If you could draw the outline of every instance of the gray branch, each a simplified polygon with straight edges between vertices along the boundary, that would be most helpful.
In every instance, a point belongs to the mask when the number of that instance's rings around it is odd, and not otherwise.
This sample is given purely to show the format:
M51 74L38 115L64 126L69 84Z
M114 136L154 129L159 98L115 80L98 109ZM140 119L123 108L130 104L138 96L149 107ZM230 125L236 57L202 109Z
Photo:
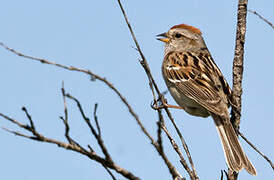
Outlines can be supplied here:
M232 100L231 100L233 104L232 107L232 114L231 121L236 130L238 130L240 125L241 112L242 104L241 96L242 94L242 87L243 71L244 65L243 67L244 59L244 46L245 42L246 26L246 22L247 8L248 0L240 0L238 1L237 24L236 40L235 47L235 51L233 63L233 85ZM228 172L228 180L237 180L238 174L239 173L234 172L229 169Z

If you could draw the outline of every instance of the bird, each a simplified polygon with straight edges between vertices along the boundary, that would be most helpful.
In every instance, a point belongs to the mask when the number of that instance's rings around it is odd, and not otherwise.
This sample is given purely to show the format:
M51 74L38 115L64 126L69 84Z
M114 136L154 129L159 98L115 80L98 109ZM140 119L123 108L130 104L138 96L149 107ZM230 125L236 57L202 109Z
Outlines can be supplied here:
M238 172L244 168L249 174L253 175L257 174L256 170L248 158L240 144L235 130L230 120L229 109L230 105L233 105L231 101L231 96L232 92L229 85L214 61L208 49L202 36L202 32L197 28L186 24L180 24L172 27L166 32L157 35L157 39L165 43L164 58L162 65L162 73L164 80L171 95L179 106L165 104L167 107L183 109L189 114L194 116L205 117L211 116L213 119L220 138L225 157L226 163L232 172Z

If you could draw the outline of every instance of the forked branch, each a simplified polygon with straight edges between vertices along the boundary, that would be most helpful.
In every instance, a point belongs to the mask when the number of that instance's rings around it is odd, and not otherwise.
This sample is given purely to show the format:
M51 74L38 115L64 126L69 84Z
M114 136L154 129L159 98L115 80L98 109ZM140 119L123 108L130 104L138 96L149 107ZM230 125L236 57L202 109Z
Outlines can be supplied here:
M133 118L134 118L141 129L146 136L150 141L153 146L157 151L164 161L168 168L173 178L182 179L183 179L182 175L181 175L168 159L164 152L162 152L160 147L158 144L145 128L138 116L134 111L133 109L124 96L120 93L118 89L114 87L114 85L104 78L96 74L89 70L84 69L72 66L68 66L60 64L50 61L46 59L29 56L15 50L7 46L0 42L0 45L9 51L19 56L29 60L32 60L40 62L44 64L52 65L57 67L71 71L75 71L83 73L88 75L92 77L90 78L93 80L97 79L105 84L112 90L116 93L121 100L128 109ZM68 94L66 94L62 89L63 97L66 96L68 98L72 99L76 102L79 109L83 117L87 124L88 126L89 122L88 124L89 119L87 119L84 115L81 108L77 102L78 101ZM65 123L66 131L67 136L69 132L69 127L67 127L66 122L67 122L66 117L66 106L64 103L64 107L65 117L66 118L60 117L63 121ZM76 143L76 142L71 139L67 138L69 142L70 141ZM90 128L91 132L95 129ZM65 101L64 97L64 101L65 103Z
M76 98L64 92L66 91L62 88L63 99L64 99L65 118L61 118L63 121L65 128L65 136L68 141L68 143L60 141L50 138L46 137L36 130L35 125L30 115L25 107L22 108L26 115L28 120L29 120L29 124L23 124L16 120L4 114L0 113L0 116L4 118L14 124L32 134L33 135L29 135L16 131L10 130L6 128L2 128L5 130L16 135L33 140L54 144L55 144L59 147L77 152L97 162L103 166L109 174L113 180L117 179L109 169L115 170L115 171L123 176L128 179L135 180L139 180L140 178L136 176L132 173L124 168L121 167L114 162L109 153L105 145L104 145L102 137L100 131L100 136L95 130L88 117L86 116L80 103ZM66 102L66 98L69 98L76 102L79 110L84 120L90 128L93 136L96 138L97 142L105 157L101 157L94 151L89 144L87 149L82 146L75 140L70 136L69 132L70 126L69 128L67 109ZM100 127L97 119L96 123L97 131L99 132ZM96 111L93 113L96 114ZM97 114L96 117L97 118Z

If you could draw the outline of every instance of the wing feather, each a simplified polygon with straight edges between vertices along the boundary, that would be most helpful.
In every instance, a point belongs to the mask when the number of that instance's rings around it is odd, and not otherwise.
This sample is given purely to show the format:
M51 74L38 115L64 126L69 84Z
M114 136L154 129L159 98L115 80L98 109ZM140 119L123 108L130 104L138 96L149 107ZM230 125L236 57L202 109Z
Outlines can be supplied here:
M173 83L176 89L188 97L192 99L204 107L211 112L220 115L227 111L220 107L227 108L228 101L223 99L224 95L223 89L228 87L222 87L226 85L229 87L226 82L221 82L219 76L223 76L214 62L208 62L210 55L201 53L197 54L188 52L184 53L173 52L167 55L165 64L163 66L163 72L166 76L166 79L171 83ZM212 68L216 66L217 69ZM226 91L230 92L230 89Z

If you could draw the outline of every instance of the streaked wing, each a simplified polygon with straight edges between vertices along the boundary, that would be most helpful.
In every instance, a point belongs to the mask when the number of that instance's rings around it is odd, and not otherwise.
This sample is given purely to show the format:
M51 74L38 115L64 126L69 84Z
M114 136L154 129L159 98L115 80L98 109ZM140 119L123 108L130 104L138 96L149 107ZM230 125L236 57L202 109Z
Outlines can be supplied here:
M227 103L227 94L231 93L229 87L222 75L220 71L211 58L211 56L206 52L193 53L187 52L173 52L166 55L163 67L163 72L167 80L171 83L182 93L188 97L194 100L201 105L210 111L216 114L221 115L226 111L221 107L226 107Z

